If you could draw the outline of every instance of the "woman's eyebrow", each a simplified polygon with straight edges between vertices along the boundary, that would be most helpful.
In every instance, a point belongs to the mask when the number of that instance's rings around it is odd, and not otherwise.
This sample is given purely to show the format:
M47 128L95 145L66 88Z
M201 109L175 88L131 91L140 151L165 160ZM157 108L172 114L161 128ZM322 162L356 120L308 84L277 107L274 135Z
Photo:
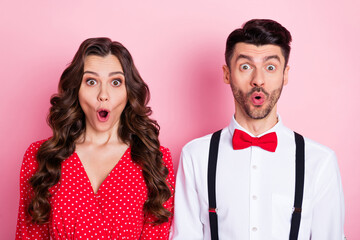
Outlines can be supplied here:
M84 71L83 75L88 74L92 74L98 76L100 75L95 72L91 71Z
M115 71L117 72L113 72L109 73L109 76L111 76L119 74L124 75L124 73L120 71Z
M83 75L88 74L92 74L98 76L99 76L99 74L95 72L91 71L84 71ZM119 74L124 75L124 73L120 71L115 71L117 72L113 72L109 73L109 76L111 76Z

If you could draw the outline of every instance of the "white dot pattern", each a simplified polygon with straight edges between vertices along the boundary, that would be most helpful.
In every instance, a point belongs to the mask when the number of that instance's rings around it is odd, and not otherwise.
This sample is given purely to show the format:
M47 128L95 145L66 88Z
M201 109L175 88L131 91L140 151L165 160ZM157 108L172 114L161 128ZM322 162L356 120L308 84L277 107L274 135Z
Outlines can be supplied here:
M61 164L61 178L58 184L49 189L51 196L50 200L51 206L50 220L48 224L39 225L31 223L31 219L26 210L30 199L33 194L32 189L28 181L38 168L35 155L44 140L31 144L24 156L20 174L20 199L16 235L16 239L95 239L139 239L143 240L160 239L168 239L171 221L155 226L150 223L154 220L153 216L144 216L143 206L147 198L147 188L140 167L132 161L130 154L131 150L129 147L117 164L104 181L95 195L84 168L75 152ZM171 156L167 148L161 147L164 165L170 170L167 180L173 195L163 206L173 213L174 196L174 174Z

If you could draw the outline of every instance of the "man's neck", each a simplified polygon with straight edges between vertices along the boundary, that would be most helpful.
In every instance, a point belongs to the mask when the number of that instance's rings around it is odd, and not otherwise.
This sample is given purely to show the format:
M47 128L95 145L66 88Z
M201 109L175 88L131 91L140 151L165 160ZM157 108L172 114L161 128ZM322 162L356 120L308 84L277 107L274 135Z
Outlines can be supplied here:
M276 109L273 109L273 112L272 112L266 117L262 119L253 119L241 112L237 111L235 113L235 119L237 122L239 124L244 128L255 136L257 136L267 131L276 125L278 121L278 118L276 113Z

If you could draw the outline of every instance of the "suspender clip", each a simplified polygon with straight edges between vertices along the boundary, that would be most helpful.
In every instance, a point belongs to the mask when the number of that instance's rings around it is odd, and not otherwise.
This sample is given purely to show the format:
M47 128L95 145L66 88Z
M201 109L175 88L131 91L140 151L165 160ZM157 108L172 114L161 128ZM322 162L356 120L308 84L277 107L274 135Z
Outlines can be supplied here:
M296 213L301 213L302 212L302 208L293 207L293 212Z
M214 213L218 212L217 211L217 208L209 208L209 212Z

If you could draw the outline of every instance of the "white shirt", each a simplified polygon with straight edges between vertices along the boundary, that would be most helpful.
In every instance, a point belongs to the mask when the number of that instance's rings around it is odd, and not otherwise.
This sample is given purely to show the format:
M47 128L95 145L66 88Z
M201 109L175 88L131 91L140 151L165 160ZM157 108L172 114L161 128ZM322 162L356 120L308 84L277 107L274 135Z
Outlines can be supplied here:
M233 117L229 126L223 129L220 140L216 176L216 193L219 236L219 240L233 240L240 239L262 240L275 239L284 240L289 239L290 227L295 190L295 145L294 132L284 126L280 118L278 123L271 129L259 136L272 132L276 132L278 139L278 145L275 152L270 152L255 146L240 150L233 150L232 143L232 137L235 129L239 129L253 135L238 124ZM298 240L337 240L344 239L343 227L344 223L344 201L340 175L335 154L332 150L309 139L305 138L305 173L304 194L300 227ZM182 150L177 176L175 195L175 207L174 222L172 234L174 240L194 240L211 239L209 223L207 175L210 134L189 142Z

